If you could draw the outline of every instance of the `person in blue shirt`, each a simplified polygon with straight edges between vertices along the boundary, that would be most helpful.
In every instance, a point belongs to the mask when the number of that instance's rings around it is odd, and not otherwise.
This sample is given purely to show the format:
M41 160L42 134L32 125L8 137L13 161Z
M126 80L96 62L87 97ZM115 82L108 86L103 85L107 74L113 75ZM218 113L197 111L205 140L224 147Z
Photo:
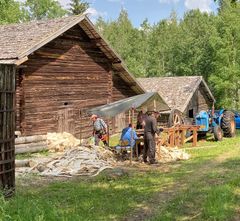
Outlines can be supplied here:
M135 140L139 138L138 137L135 130L132 128L132 124L129 124L128 127L124 128L122 131L122 132L121 136L120 141L126 145L124 146L129 146L134 147L135 143Z

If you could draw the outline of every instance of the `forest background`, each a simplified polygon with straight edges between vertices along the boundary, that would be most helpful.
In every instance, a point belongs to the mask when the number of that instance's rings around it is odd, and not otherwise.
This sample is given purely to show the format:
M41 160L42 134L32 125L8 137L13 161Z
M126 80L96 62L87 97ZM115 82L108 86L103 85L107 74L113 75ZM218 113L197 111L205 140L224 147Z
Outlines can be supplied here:
M138 28L134 27L128 16L128 12L123 8L116 20L105 20L101 17L98 18L95 24L99 31L110 44L115 51L121 56L131 73L136 77L178 76L191 76L202 75L210 87L217 101L216 106L231 109L240 110L240 1L236 0L218 0L214 1L219 5L218 13L203 13L198 10L187 11L180 20L174 10L168 19L161 20L154 24L149 24L147 17ZM76 0L71 0L68 9L62 7L58 1L54 0L27 0L23 3L16 0L0 0L0 24L18 23L34 20L49 19L84 13L88 9L90 4L86 1Z

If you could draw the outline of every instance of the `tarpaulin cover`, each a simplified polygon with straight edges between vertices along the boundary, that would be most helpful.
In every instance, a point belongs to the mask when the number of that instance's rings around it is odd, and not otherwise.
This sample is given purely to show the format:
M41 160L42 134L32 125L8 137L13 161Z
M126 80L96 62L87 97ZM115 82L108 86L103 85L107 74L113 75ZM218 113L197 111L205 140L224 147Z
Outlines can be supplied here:
M88 112L91 114L95 114L102 117L110 118L115 116L121 113L123 113L133 108L139 111L141 110L145 112L149 108L153 108L160 112L165 111L170 109L166 103L157 92L149 92L147 93L138 95L124 99L108 104L91 109Z

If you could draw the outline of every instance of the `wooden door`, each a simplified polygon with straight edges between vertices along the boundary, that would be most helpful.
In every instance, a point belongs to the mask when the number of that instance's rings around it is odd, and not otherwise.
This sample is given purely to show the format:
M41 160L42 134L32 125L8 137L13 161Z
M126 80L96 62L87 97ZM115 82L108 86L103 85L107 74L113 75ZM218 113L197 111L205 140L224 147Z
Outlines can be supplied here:
M74 135L75 133L75 112L73 108L65 108L67 109L59 110L58 113L58 132L61 133L66 132L70 133Z

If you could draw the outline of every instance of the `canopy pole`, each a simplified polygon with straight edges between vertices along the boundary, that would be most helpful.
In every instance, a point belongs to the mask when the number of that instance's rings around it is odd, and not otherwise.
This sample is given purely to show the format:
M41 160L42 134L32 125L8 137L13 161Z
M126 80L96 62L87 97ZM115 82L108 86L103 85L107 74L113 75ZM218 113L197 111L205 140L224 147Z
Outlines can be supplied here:
M134 122L134 108L132 108L131 111L131 123L132 127L131 134L130 149L130 165L132 165L133 150L133 144L132 146L133 142L132 142L134 137L133 136Z
M107 119L107 141L108 145L106 146L110 147L110 142L109 144L110 140L110 131L109 124L110 126L109 121L109 119Z
M82 113L81 109L79 109L79 113L80 123L79 125L80 129L80 145L82 145Z
M128 119L128 124L132 123L131 122L131 110L129 110Z

